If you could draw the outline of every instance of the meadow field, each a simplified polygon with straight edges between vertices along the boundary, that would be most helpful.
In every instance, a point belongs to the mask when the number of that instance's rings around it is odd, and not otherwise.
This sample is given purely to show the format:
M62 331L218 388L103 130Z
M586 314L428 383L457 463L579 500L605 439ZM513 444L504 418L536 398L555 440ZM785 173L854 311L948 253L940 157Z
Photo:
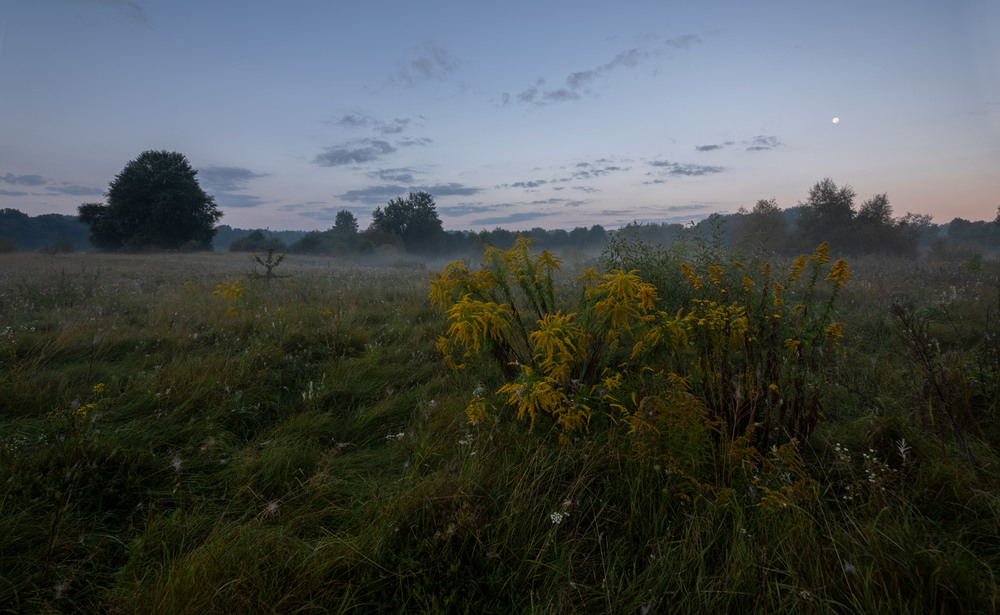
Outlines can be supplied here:
M246 254L0 254L0 613L996 613L1000 598L1000 262L836 258L836 246L794 260L737 254L706 244L668 249L616 240L597 261L569 262L522 245L462 264L376 266L289 255L269 275Z

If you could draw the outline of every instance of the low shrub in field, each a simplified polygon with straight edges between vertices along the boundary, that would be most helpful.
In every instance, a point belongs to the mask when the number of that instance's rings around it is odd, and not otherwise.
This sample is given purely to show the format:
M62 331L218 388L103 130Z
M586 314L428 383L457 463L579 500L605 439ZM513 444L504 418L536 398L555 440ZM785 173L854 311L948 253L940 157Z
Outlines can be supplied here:
M626 427L637 456L661 460L684 476L721 449L727 461L714 461L717 478L736 454L738 465L762 460L762 451L806 438L820 419L823 401L822 388L844 325L833 320L838 290L852 277L845 260L832 262L825 242L812 255L796 258L787 274L778 279L767 262L679 263L691 297L677 312L658 311L658 287L644 280L640 270L583 271L577 296L569 301L556 291L554 277L561 261L547 250L532 255L528 241L520 237L508 251L487 247L479 271L470 271L463 262L452 262L430 280L430 300L446 317L449 328L437 343L447 365L462 370L470 361L485 360L500 369L505 381L492 395L477 394L466 409L470 421L496 420L507 407L534 426L540 420L551 421L563 443L597 425L616 424Z

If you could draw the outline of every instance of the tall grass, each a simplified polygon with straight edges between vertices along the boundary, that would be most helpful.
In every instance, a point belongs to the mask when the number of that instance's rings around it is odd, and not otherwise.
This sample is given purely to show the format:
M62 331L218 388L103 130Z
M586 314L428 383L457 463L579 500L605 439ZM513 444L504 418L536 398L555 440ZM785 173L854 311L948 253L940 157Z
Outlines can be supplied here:
M799 449L804 495L784 507L762 507L759 486L779 484L729 477L730 491L699 491L664 460L639 454L625 425L606 420L569 433L543 418L533 424L505 415L473 424L465 413L470 401L506 385L504 370L489 361L452 371L436 348L449 325L427 300L428 273L419 267L344 267L331 260L290 256L269 276L254 276L254 263L239 255L57 256L10 254L0 272L0 390L0 612L199 613L221 612L626 613L775 612L801 613L997 612L1000 566L1000 485L998 481L998 263L985 261L979 270L928 261L851 261L854 279L839 292L835 316L845 327L823 374L823 413ZM616 257L641 272L645 262L678 307L694 296L678 265L694 252L665 253L622 244ZM568 271L554 277L554 300L574 300L584 288ZM922 333L915 338L892 314L896 303ZM925 346L925 360L910 351L916 338Z

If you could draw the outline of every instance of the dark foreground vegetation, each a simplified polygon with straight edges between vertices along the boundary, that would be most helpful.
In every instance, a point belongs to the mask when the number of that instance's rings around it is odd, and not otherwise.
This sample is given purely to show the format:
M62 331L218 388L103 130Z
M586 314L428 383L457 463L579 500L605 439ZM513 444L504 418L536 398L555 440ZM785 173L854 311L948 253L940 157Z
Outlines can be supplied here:
M189 613L415 612L424 613L841 613L996 612L1000 606L1000 285L997 261L864 258L840 260L837 246L813 245L801 258L734 252L708 235L663 247L615 235L598 262L566 262L521 243L445 269L341 267L332 259L291 255L265 274L243 255L3 255L0 294L0 612Z

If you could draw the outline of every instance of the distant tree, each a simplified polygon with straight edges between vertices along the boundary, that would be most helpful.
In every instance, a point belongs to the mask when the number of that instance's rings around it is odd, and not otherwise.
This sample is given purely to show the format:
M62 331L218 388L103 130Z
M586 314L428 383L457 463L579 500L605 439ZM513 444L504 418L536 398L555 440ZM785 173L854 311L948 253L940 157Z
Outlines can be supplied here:
M353 213L347 210L342 210L337 212L333 229L344 236L358 234L359 227L358 222Z
M433 252L440 246L443 239L444 232L442 223L438 216L433 198L429 193L422 192L410 193L408 199L399 198L390 200L385 208L377 208L373 213L372 229L397 235L407 250L413 252Z
M901 228L896 225L892 215L892 209L886 193L876 195L862 203L854 219L853 227L855 231L847 248L856 253L898 253L911 252L914 246L907 245L907 238L900 232Z
M855 219L859 223L863 225L888 226L893 225L892 209L886 193L882 193L874 196L863 203L859 209Z
M911 254L915 255L921 247L930 248L933 244L939 229L932 221L932 216L927 214L917 214L910 212L895 222L898 231L911 248Z
M129 162L110 184L106 195L107 204L91 203L81 205L78 209L80 220L90 226L90 242L99 249L114 251L134 251L148 249L211 249L215 223L223 215L217 208L213 198L202 190L196 178L197 171L193 169L184 155L174 152L148 150Z
M789 240L787 224L783 213L774 198L758 200L753 209L749 211L741 207L732 232L731 241L738 243L749 242L753 247L766 249L772 251L781 252L787 249Z
M309 231L297 241L289 246L288 251L295 254L328 254L331 248L330 243L328 240L329 233L321 231Z
M229 251L238 252L264 252L269 250L280 251L285 250L286 246L282 240L269 232L266 236L262 230L258 229L253 231L245 237L232 241L229 247Z
M406 249L401 236L394 232L386 231L379 227L373 224L367 229L359 234L359 244L358 251L364 253L371 253L379 251L384 252L396 252Z
M854 214L854 203L855 191L849 186L838 187L830 178L826 178L811 187L807 201L801 204L796 225L800 249L810 250L823 241L827 241L842 246L851 240L852 225Z
M29 216L15 209L0 209L0 235L14 242L21 250L32 251L50 247L64 239L68 239L76 250L87 250L90 246L88 239L88 227L80 222L77 217L58 214L43 214L36 216Z
M997 213L995 218L993 223L999 226L1000 226L1000 205L998 205L997 209Z
M1000 251L1000 229L991 222L981 221L971 221L960 218L955 218L948 224L947 237L953 248L960 248L984 251L991 254Z

